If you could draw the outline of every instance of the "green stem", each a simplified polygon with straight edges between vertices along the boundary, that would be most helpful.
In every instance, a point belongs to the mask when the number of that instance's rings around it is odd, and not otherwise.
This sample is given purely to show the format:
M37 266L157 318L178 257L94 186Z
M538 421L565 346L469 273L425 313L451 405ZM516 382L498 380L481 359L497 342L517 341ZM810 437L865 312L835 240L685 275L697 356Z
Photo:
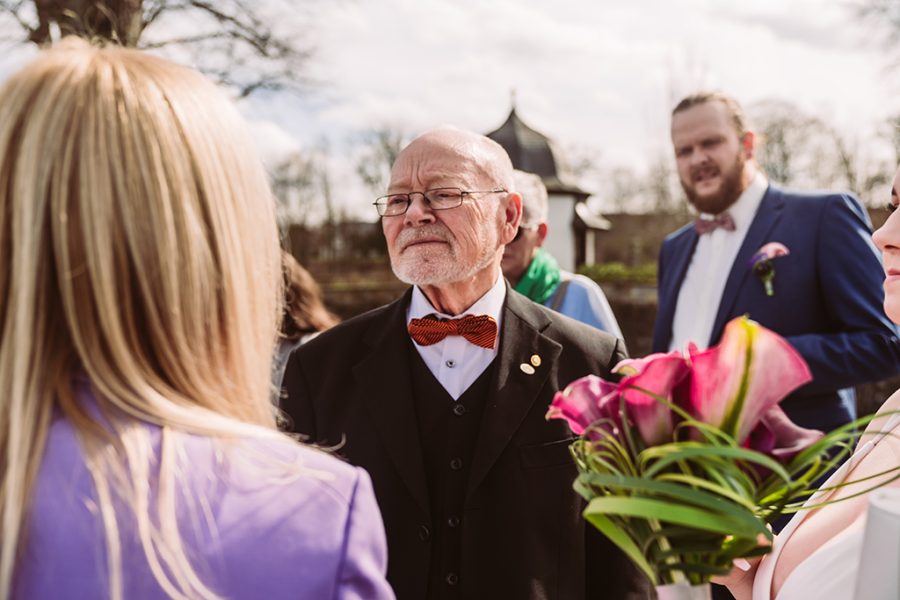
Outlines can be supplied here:
M679 570L669 570L671 581L668 583L677 583L688 580L687 579L684 574ZM671 546L666 538L662 536L658 536L657 539L661 551L666 552L672 550ZM654 519L648 519L648 524L653 532L658 532L662 529L658 520ZM668 564L675 564L678 562L678 558L674 555L669 555L664 561Z

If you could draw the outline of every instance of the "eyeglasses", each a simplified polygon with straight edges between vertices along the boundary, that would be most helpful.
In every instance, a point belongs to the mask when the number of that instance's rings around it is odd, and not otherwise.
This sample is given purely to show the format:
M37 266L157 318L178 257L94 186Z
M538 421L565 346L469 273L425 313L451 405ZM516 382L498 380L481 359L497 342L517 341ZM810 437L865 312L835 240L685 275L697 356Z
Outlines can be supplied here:
M504 193L508 191L501 188L490 190L464 190L453 187L445 187L427 190L423 192L416 192L391 194L380 197L373 203L380 216L398 216L406 213L412 201L412 196L417 194L422 195L429 208L433 210L443 210L455 208L461 205L465 196L475 194L485 194Z

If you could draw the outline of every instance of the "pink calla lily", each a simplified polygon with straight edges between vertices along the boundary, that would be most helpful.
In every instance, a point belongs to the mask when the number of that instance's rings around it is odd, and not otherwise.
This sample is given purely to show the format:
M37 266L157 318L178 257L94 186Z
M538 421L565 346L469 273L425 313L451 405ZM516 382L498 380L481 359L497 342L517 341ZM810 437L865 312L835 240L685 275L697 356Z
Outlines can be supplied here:
M820 431L801 427L792 422L780 406L776 405L766 411L751 433L746 444L750 448L771 456L780 462L785 464L801 452L823 437L824 433Z
M602 419L612 419L616 421L617 408L618 386L593 375L588 375L577 380L568 385L563 391L556 393L546 415L547 419L563 419L567 421L571 430L577 435L581 435L593 423Z
M734 436L738 443L743 443L767 410L774 406L789 393L812 379L809 369L802 357L783 338L745 317L740 317L727 323L721 343L700 353L694 348L689 349L692 366L688 411L700 421L713 425Z
M673 403L676 389L689 373L691 367L679 352L653 354L641 359L629 359L621 361L613 371L625 375L618 386L625 400L625 410L631 422L635 424L643 440L649 446L661 444L672 440L674 417L670 407L657 399L653 394Z

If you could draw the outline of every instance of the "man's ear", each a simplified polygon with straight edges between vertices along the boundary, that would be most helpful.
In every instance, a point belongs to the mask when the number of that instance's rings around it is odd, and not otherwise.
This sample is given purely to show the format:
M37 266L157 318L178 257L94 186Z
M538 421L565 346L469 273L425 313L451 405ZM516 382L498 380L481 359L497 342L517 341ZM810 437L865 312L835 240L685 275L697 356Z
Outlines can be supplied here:
M536 246L541 247L545 241L548 231L548 227L546 223L540 223L537 227L537 232L538 240Z
M503 226L502 237L502 243L507 244L512 241L520 224L522 215L522 202L521 195L516 192L509 192L505 199L504 217L505 219Z
M755 155L756 137L752 131L746 131L741 140L741 144L746 160L753 159Z

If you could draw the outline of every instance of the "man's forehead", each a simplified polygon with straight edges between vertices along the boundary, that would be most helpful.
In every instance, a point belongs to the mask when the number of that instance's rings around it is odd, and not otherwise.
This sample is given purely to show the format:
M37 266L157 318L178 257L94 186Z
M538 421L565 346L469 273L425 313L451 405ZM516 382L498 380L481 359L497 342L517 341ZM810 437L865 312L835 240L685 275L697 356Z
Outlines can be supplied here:
M430 181L451 180L468 180L478 175L482 170L476 157L458 147L439 144L421 144L410 146L401 153L394 165L391 174L391 185L401 185L413 179L426 179Z
M691 134L703 131L712 131L724 128L735 129L731 123L727 108L720 101L712 101L696 105L673 114L671 128L673 137L680 135Z

